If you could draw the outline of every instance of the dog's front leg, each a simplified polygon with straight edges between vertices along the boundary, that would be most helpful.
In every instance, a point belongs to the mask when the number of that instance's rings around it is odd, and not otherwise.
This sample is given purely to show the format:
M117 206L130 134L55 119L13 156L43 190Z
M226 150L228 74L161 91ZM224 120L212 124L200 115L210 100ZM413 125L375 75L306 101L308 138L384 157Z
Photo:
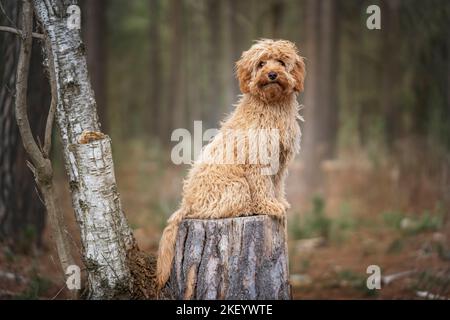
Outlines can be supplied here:
M271 176L261 174L261 167L255 166L248 172L247 179L250 188L251 198L251 212L255 214L263 214L271 216L281 220L284 216L286 210L284 206L277 198L275 192L275 187Z
M290 205L286 199L285 184L286 177L288 172L287 167L283 166L285 167L280 168L279 172L274 176L274 180L275 196L278 200L284 207L287 211L290 207Z

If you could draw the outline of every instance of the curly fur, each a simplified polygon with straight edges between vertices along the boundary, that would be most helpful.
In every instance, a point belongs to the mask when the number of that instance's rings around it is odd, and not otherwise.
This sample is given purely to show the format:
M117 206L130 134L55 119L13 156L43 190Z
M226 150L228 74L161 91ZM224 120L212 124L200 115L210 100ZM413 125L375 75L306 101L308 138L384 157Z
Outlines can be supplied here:
M220 132L203 151L202 157L195 162L184 182L183 197L180 207L169 219L160 242L157 265L157 281L159 288L163 287L169 277L174 254L175 243L179 223L185 218L211 219L263 214L282 219L289 205L285 198L284 181L287 174L287 165L298 151L301 132L297 120L299 116L298 112L297 93L303 91L305 72L304 62L295 45L288 41L280 40L260 39L249 50L244 52L236 65L236 72L242 95L234 111L221 125ZM248 161L253 155L251 150L244 152L244 162L239 164L224 164L201 161L206 158L215 159L222 157L220 150L227 142L226 133L238 130L247 131L256 129L277 129L279 133L279 145L275 146L269 144L269 148L279 150L279 170L273 175L263 175L260 170L264 165L260 163L252 163ZM236 157L238 152L238 141L247 146L251 137L245 136L233 142L232 149ZM274 81L268 76L270 72L275 72L278 76Z

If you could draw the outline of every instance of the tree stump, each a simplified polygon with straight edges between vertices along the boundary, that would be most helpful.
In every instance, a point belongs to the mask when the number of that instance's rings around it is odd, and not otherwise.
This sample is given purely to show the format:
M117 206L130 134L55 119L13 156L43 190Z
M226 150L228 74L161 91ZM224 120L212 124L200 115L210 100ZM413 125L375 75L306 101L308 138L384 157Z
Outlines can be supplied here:
M170 277L164 291L164 296L177 299L291 299L291 292L289 282L287 247L285 241L285 233L283 224L267 216L250 216L246 217L208 220L188 219L183 220L179 227L176 244L175 255Z

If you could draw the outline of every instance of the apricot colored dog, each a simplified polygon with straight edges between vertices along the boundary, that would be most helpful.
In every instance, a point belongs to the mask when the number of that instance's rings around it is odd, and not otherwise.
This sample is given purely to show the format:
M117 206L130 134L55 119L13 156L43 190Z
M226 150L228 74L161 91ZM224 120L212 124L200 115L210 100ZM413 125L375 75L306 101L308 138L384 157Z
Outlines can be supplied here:
M184 183L182 201L180 207L169 219L160 242L157 265L157 280L159 288L163 287L169 278L174 254L174 249L179 223L185 218L214 219L263 214L282 220L289 205L285 198L284 181L287 174L287 165L298 151L301 133L298 123L299 115L299 106L297 102L297 94L303 90L305 74L305 64L295 45L288 41L263 39L256 42L249 50L244 52L236 65L236 72L242 95L234 111L221 125L220 131L204 149L201 156L193 165ZM224 151L227 147L232 150L235 162L223 162ZM269 159L259 159L255 152L261 151L261 145L269 150L265 153ZM271 136L264 138L254 132L272 133L276 132L276 139ZM265 141L256 148L249 147L255 139ZM239 132L234 140L228 139L233 132ZM276 171L266 170L268 166Z

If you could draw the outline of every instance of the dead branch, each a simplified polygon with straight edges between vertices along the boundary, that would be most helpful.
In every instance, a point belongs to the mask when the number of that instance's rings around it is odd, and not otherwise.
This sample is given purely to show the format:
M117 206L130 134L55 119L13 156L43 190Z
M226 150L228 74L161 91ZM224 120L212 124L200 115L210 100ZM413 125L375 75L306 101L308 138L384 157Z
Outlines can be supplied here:
M31 159L34 166L39 170L43 170L46 166L46 165L39 148L34 139L30 126L27 114L27 104L28 78L32 44L31 29L32 31L32 10L29 1L23 1L22 16L23 31L22 34L22 42L20 48L19 59L17 68L16 91L16 103L15 107L16 115L16 119L18 124L24 147Z
M27 99L28 79L32 42L33 9L29 0L22 0L22 21L23 29L17 70L16 91L16 100L15 109L17 122L24 147L31 160L28 164L35 177L36 182L42 194L55 241L60 262L64 275L68 266L74 264L74 260L70 252L69 242L65 230L65 226L60 206L58 205L53 180L53 171L51 162L48 158L48 154L50 150L51 131L54 115L54 111L56 103L55 98L55 81L51 79L52 91L52 103L47 120L45 143L43 150L40 149L33 136L30 126L27 114Z
M0 1L0 9L7 20L14 26L15 26L15 22L13 21L12 20L8 15L5 10L3 6L2 1Z
M23 32L20 30L12 27L4 26L0 26L0 31L9 32L20 36L23 37ZM44 39L44 35L39 33L32 32L32 37L39 39Z
M49 159L49 153L51 149L51 139L53 126L57 104L57 83L54 64L53 60L52 51L50 50L51 46L49 42L49 39L45 39L45 43L46 51L48 56L48 60L49 66L48 64L50 86L51 90L51 101L48 115L46 124L44 141L43 152L45 157Z

